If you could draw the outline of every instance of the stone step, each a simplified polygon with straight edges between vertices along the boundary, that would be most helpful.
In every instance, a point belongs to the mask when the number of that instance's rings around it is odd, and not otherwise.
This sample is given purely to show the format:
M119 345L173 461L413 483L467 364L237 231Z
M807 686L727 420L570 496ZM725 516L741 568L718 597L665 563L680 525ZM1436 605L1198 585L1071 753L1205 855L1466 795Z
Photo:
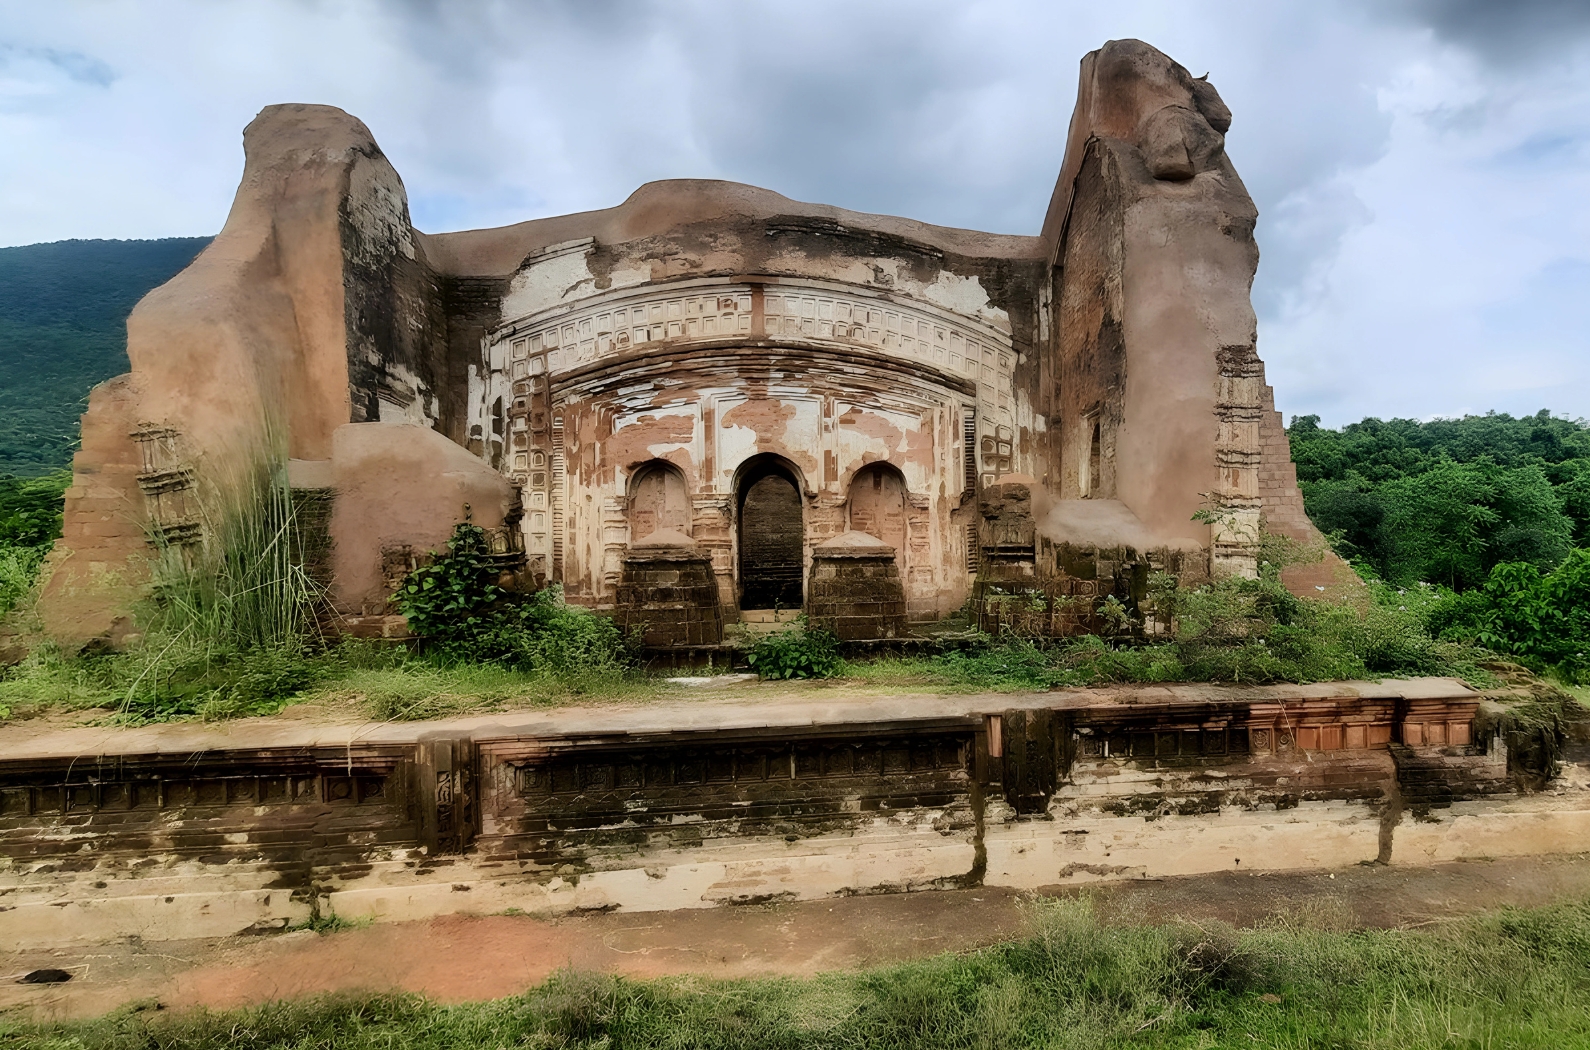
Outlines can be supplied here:
M754 609L740 611L740 622L746 624L760 624L791 623L801 615L801 609Z
M769 610L741 610L739 623L745 632L754 635L770 634L787 628L802 614L800 609Z

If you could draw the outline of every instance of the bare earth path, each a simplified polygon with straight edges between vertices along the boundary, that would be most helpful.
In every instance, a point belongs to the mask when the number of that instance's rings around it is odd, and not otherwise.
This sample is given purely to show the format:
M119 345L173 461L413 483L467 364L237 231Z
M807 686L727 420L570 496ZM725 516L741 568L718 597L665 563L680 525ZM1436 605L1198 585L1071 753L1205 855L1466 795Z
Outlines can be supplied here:
M92 1016L132 1004L224 1008L334 991L405 990L453 1003L517 994L563 966L642 977L676 974L730 977L798 975L889 963L981 946L1022 935L1027 930L1022 896L1006 890L980 889L670 912L589 914L543 919L514 915L444 917L420 922L382 924L321 935L310 932L217 940L105 944L46 952L0 953L0 1009L42 1019ZM1104 884L1057 894L1092 893L1105 916L1121 920L1218 920L1248 926L1276 916L1337 928L1414 926L1506 904L1533 906L1590 897L1590 853L1571 856L1468 862L1422 868L1360 867L1334 873L1232 873ZM17 985L21 974L44 967L66 969L75 979L60 985Z

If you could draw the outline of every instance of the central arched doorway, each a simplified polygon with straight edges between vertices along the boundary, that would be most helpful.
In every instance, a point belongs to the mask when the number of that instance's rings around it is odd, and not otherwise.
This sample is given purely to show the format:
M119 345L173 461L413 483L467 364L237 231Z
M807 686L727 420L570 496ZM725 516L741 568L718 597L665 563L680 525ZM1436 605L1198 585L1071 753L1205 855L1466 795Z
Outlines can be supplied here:
M739 573L739 602L741 609L799 609L803 602L803 507L798 476L788 464L774 456L758 456L741 467L737 484Z

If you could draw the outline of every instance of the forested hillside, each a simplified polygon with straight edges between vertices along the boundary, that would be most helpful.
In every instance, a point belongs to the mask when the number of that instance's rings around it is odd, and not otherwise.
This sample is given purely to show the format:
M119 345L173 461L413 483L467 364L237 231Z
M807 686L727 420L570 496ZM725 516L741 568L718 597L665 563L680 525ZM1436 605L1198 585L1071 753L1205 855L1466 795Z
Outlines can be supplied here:
M78 437L78 420L92 386L127 370L125 319L139 298L180 271L208 242L208 237L137 241L75 240L0 249L0 474L35 476L68 465Z
M1422 580L1463 591L1483 583L1495 564L1526 561L1543 569L1553 568L1575 547L1590 547L1590 425L1543 412L1521 419L1498 413L1429 422L1369 419L1333 431L1319 427L1318 416L1295 417L1289 435L1307 510L1320 529L1334 538L1336 548L1398 587Z

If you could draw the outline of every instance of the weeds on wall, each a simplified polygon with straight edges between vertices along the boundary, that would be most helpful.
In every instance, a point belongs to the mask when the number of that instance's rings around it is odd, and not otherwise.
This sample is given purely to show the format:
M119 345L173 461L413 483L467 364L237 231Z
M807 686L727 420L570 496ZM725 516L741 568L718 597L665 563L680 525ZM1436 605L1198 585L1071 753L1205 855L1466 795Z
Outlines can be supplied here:
M619 681L634 673L634 649L611 619L565 604L560 586L548 587L526 598L498 586L498 570L490 556L489 540L484 530L468 522L457 524L444 552L433 555L430 563L409 573L393 598L430 658L444 665L493 664L538 677L553 679L577 689L596 688Z
M845 665L839 654L837 637L830 631L810 625L802 615L792 627L760 636L754 642L746 657L748 665L762 678L776 680L826 678L841 674Z
M1410 606L1399 591L1382 586L1373 587L1367 604L1344 604L1298 598L1280 582L1281 558L1263 561L1258 579L1230 577L1186 587L1172 574L1156 572L1149 582L1149 596L1157 621L1170 625L1171 638L1137 642L1120 637L1085 636L1065 639L1038 638L1010 630L936 657L929 664L932 676L951 683L994 689L1023 689L1127 683L1208 682L1262 684L1441 674L1455 675L1478 685L1493 683L1484 665L1493 654L1462 641L1435 638L1428 628L1429 604Z
M364 1048L551 1047L875 1048L882 1050L1001 1047L1103 1048L1108 1047L1351 1047L1420 1050L1450 1047L1565 1047L1590 1043L1590 1015L1583 1007L1590 962L1590 904L1581 901L1548 908L1506 909L1417 929L1355 930L1340 922L1281 917L1249 930L1209 921L1160 924L1103 922L1085 899L1034 901L1030 936L969 953L942 955L902 965L797 978L715 980L687 977L641 980L564 970L522 995L491 1002L445 1006L410 995L371 995L276 1002L244 1011L127 1011L93 1021L36 1026L17 1019L0 1022L0 1043L100 1050L284 1050L312 1047Z

